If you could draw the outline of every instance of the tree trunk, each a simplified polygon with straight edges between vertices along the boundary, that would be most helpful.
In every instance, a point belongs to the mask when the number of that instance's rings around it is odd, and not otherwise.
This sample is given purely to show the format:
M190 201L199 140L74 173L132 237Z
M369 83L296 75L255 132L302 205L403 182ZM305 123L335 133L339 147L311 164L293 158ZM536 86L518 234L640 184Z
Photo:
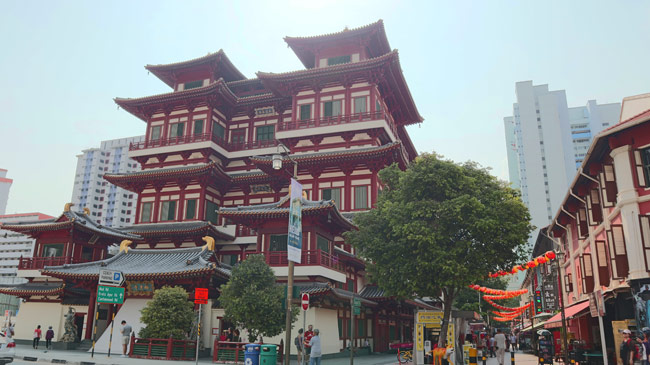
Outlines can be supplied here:
M439 338L438 343L438 347L445 347L446 345L448 326L451 320L451 314L452 306L455 296L458 291L453 288L444 288L442 291L444 296L443 301L443 320Z

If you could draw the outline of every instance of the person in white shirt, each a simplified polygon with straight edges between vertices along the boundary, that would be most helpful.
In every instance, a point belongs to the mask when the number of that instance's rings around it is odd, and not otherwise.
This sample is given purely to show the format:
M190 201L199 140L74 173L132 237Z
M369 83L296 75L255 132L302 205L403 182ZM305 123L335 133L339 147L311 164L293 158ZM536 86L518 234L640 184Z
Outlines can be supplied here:
M502 333L501 329L497 329L497 333L494 337L496 345L497 351L496 350L497 360L499 364L500 365L504 365L504 359L506 348L506 336Z
M517 351L517 337L513 332L510 336L509 340L510 342L511 348L513 352Z

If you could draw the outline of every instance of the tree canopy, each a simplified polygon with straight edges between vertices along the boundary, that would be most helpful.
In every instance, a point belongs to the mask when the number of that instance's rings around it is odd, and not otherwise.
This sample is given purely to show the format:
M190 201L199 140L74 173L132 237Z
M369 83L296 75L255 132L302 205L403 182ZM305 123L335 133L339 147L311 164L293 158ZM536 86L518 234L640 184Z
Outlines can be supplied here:
M178 286L172 287L166 286L162 288L155 290L153 298L141 311L141 322L146 325L139 331L139 337L144 338L161 338L165 339L171 336L176 339L185 339L191 329L195 315L192 302L188 300L188 294L182 287Z
M516 191L473 162L458 164L434 154L424 154L414 160L404 172L394 164L380 171L379 176L384 186L374 209L354 217L359 230L348 232L345 237L368 262L367 269L373 280L389 294L403 297L424 296L438 297L442 292L445 314L445 318L449 318L452 302L460 289L484 279L487 274L517 264L526 257L525 244L532 229L529 213ZM446 334L446 321L441 332Z
M276 278L273 271L266 263L263 255L253 255L234 267L229 282L221 286L220 303L225 311L225 319L245 328L248 332L248 338L249 342L255 342L259 335L267 337L279 335L285 328L286 313L283 304L285 292L283 287L276 284ZM291 310L295 320L299 311Z

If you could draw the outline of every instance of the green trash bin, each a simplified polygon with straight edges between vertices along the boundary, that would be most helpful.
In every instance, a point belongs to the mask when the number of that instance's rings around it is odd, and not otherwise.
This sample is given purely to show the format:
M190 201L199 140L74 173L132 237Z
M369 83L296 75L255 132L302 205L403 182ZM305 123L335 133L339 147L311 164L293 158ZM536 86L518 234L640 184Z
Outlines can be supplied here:
M260 358L260 365L276 365L277 363L277 346L275 345L262 345L261 347Z

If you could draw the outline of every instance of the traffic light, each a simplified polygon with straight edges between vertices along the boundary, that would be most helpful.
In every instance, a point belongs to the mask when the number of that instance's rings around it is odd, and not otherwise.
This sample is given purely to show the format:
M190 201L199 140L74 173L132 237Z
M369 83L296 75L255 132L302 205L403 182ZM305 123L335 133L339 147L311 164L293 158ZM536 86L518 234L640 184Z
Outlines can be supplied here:
M543 311L542 304L542 295L540 290L536 290L535 293L535 300L534 304L535 308L535 313L538 314L542 312Z

